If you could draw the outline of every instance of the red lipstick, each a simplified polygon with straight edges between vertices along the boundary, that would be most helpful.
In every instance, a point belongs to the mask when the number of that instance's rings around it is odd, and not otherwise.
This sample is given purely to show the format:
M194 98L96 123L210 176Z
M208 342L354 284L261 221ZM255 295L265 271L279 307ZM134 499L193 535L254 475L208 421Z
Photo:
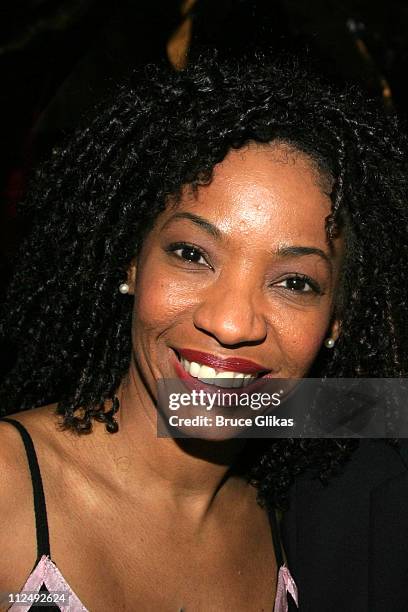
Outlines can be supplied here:
M191 349L176 349L176 352L182 357L190 362L194 361L221 371L227 371L240 372L244 374L256 374L269 371L268 368L255 362L241 358L228 358L224 359L207 353Z

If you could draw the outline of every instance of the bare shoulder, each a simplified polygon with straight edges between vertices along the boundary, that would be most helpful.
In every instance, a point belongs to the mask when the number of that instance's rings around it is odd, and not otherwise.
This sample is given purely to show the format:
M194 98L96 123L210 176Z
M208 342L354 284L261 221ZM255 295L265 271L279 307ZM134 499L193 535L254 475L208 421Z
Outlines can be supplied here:
M3 553L0 557L0 592L10 589L19 589L24 582L24 575L30 571L36 556L35 520L31 478L26 453L21 435L14 425L0 421L0 549ZM23 413L12 414L9 418L19 422L24 426L32 437L36 440L45 436L49 425L48 420L54 409L50 406Z
M10 501L16 499L21 494L27 494L26 481L25 475L31 481L27 455L21 433L14 424L0 420L0 511L3 516L9 506ZM50 462L60 453L61 442L63 442L64 436L59 436L58 427L59 421L55 411L56 405L50 405L10 415L7 418L20 423L28 433L34 445L35 452L38 458L38 451L45 447L48 453L42 455Z
M15 469L19 470L22 466L27 464L26 455L21 435L15 425L4 421L0 421L0 483L7 484L2 480L9 480ZM51 425L50 420L57 418L52 416L55 411L55 405L51 405L24 412L17 413L7 416L6 418L19 422L28 432L31 437L36 440L41 440L46 437ZM5 470L6 466L9 469Z

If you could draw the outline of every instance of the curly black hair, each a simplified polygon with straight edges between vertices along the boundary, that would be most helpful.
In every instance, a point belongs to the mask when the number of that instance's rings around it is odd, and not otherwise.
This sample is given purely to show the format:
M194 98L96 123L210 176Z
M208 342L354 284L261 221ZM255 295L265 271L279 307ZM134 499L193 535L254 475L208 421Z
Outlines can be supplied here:
M347 226L347 249L342 290L337 306L342 322L342 332L334 350L321 349L311 375L322 377L403 377L407 371L408 326L404 325L408 279L406 139L397 117L383 114L374 102L368 101L353 87L343 91L323 83L293 60L274 60L255 54L240 60L218 60L216 56L202 58L179 73L163 66L149 66L118 89L112 101L97 109L96 115L65 144L55 149L51 158L37 170L22 208L32 219L32 230L22 247L1 319L0 333L18 346L17 362L1 387L0 408L4 414L58 401L56 413L63 416L63 426L84 434L92 430L92 419L104 422L112 434L118 429L114 415L119 406L115 393L130 363L132 299L119 294L118 287L157 215L165 209L170 196L177 197L186 183L195 186L211 181L213 167L233 148L238 149L250 141L264 144L279 139L308 154L333 179L332 211L326 223L329 242L339 225ZM258 487L260 500L269 505L284 504L285 494L296 473L313 466L323 480L338 469L357 446L355 440L280 439L258 445L249 465L252 482Z

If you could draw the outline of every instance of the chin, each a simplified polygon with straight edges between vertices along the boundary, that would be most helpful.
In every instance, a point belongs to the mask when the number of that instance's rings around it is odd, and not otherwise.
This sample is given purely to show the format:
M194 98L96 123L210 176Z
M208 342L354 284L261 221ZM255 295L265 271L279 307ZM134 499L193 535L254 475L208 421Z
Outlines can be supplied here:
M200 406L188 405L173 409L169 409L169 403L165 401L159 402L157 408L157 431L158 437L186 438L218 441L229 440L240 437L246 437L245 434L253 427L252 415L248 413L248 408L229 408L217 406L207 410Z
M169 425L167 417L158 416L158 437L170 437L176 439L196 439L211 442L220 442L227 441L239 438L246 438L245 433L251 428L227 426L215 426L214 423L197 420L195 425L186 425L183 417L174 421L176 425ZM206 417L214 420L216 416Z

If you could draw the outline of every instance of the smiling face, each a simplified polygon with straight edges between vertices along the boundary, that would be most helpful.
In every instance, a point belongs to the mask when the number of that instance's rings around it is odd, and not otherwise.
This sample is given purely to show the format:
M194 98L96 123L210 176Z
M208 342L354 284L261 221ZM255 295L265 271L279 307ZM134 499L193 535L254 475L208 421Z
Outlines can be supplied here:
M213 179L209 185L199 187L196 193L186 186L180 200L161 214L142 247L136 266L131 268L128 281L135 296L132 335L136 378L151 390L155 388L155 380L180 376L179 356L214 367L216 371L238 371L245 375L252 367L245 360L256 363L255 369L269 372L269 376L280 378L300 378L306 376L326 336L338 337L338 324L333 319L334 297L343 255L343 240L340 235L329 247L326 236L325 219L330 212L329 183L307 156L282 143L267 145L251 144L243 149L231 151L222 163L215 167Z

